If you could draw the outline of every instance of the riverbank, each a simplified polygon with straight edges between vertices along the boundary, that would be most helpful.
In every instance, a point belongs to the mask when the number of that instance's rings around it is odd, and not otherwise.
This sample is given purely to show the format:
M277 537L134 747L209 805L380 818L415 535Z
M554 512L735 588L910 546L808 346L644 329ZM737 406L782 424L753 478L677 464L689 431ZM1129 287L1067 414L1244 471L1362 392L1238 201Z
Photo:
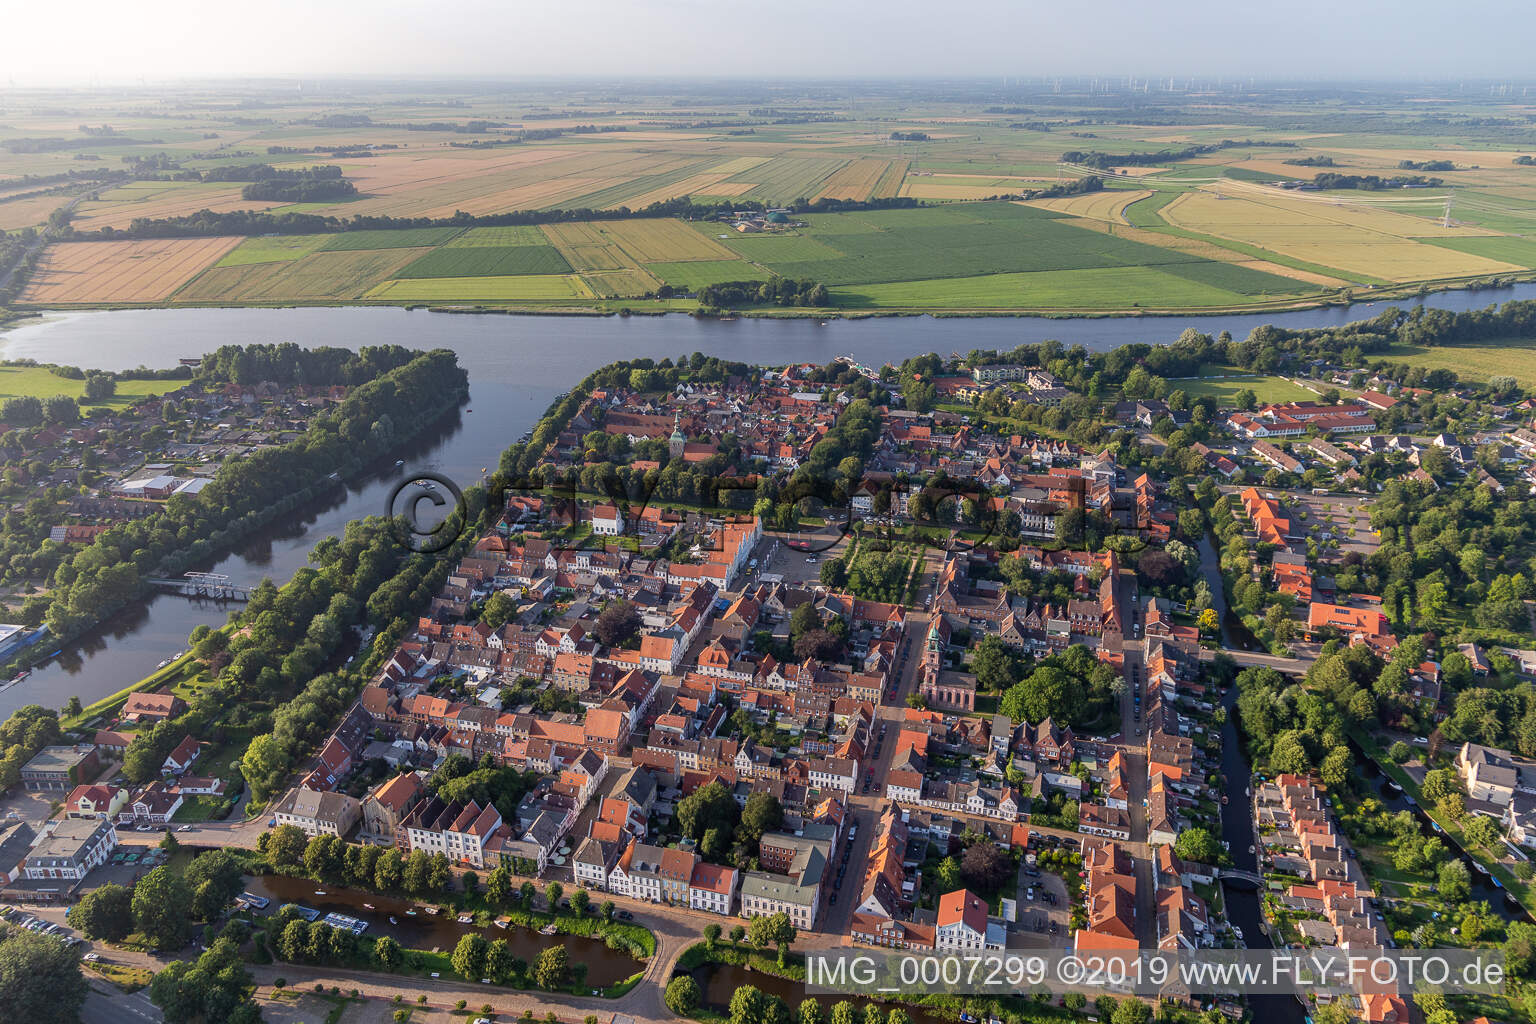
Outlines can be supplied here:
M1406 796L1412 799L1415 810L1439 827L1439 834L1465 855L1488 871L1519 904L1521 910L1528 918L1536 916L1536 880L1522 879L1499 860L1491 856L1482 847L1473 845L1459 827L1424 798L1417 780L1389 757L1372 736L1350 729L1348 736L1379 770L1401 788Z
M54 304L13 304L11 313L18 318L56 311L99 311L203 309L388 308L473 315L498 315L568 317L612 317L678 314L709 319L736 318L810 321L925 316L941 319L968 318L1119 319L1231 315L1278 314L1347 307L1362 302L1413 302L1457 291L1472 294L1536 282L1536 272L1504 274L1494 281L1483 276L1375 287L1362 296L1355 287L1289 298L1202 306L1144 306L1133 303L1107 306L1049 306L889 305L865 307L750 307L706 315L695 301L680 299L603 299L579 303L438 303L409 300L370 299L254 302L204 301Z

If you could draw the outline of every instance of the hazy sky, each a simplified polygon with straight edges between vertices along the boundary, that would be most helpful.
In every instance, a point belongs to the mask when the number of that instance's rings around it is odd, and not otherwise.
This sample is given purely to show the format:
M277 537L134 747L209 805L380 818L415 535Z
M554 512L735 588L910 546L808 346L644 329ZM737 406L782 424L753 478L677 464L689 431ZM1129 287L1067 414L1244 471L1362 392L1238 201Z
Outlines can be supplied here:
M973 0L949 4L940 0L545 0L271 0L245 5L203 0L0 0L0 86L92 80L105 83L208 75L608 75L802 77L1067 74L1212 75L1355 78L1382 77L1533 76L1530 45L1536 38L1536 4L1526 0L1107 0Z

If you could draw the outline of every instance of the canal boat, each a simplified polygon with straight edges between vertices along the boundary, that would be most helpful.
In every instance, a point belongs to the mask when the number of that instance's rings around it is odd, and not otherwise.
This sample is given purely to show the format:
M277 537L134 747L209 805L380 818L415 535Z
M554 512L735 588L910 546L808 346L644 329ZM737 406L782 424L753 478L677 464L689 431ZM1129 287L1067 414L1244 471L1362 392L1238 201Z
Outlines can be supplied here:
M472 924L474 919L472 914L460 914L457 918L458 923L463 924Z
M363 908L367 910L372 910L376 909L372 904L364 902L362 905Z
M391 925L398 925L398 922L395 916L390 915L388 919Z
M406 916L417 916L417 911L413 908L405 910Z
M540 929L539 933L547 936L556 934L557 928L556 923L551 922L551 923Z
M505 929L510 926L511 920L510 916L500 916L494 922L497 928Z

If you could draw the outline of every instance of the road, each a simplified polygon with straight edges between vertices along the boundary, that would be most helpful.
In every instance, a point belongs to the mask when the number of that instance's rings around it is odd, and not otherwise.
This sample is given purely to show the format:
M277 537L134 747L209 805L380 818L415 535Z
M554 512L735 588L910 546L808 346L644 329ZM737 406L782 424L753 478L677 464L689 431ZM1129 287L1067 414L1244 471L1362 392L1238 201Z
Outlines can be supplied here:
M113 987L107 982L93 979L84 1005L81 1011L81 1020L86 1024L123 1024L127 1022L140 1021L158 1024L163 1020L163 1014L149 999L145 991L128 994Z

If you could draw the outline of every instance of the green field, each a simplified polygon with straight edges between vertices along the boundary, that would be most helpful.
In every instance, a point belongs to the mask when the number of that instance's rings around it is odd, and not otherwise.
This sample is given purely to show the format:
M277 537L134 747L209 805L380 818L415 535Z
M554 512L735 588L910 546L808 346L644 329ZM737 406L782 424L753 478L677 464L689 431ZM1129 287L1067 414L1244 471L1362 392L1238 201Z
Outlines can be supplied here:
M345 232L332 236L320 251L349 251L430 246L441 245L460 233L462 228L443 228L392 229Z
M1131 267L1107 269L1100 268L1003 274L831 287L833 305L854 309L895 308L956 309L968 308L995 309L1036 308L1114 310L1236 306L1253 301L1249 296L1171 274L1168 267Z
M905 211L811 215L808 235L844 255L840 257L805 260L759 260L782 276L813 279L831 285L863 285L942 278L971 278L1009 274L1158 266L1170 268L1170 274L1217 290L1245 295L1293 295L1309 289L1292 280L1078 227L1059 214L1009 203L978 203ZM1129 288L1114 305L1145 304L1176 305L1177 299L1134 294ZM1205 291L1201 305L1215 305L1234 300ZM1096 305L1054 302L1049 305Z
M765 280L771 276L759 268L742 261L688 261L655 263L646 264L647 271L673 287L681 287L691 291L706 285L730 281Z
M1525 388L1536 387L1536 338L1513 338L1490 342L1441 346L1393 345L1389 351L1381 354L1381 358L1405 362L1431 369L1447 369L1456 373L1459 378L1471 381L1484 381L1496 375L1514 376Z
M116 381L116 394L110 398L87 402L84 398L84 381L60 377L42 367L18 366L0 366L0 401L16 397L33 397L44 399L59 395L72 396L89 406L122 407L146 396L161 394L178 389L188 383L182 380L136 379Z
M1238 392L1245 390L1253 391L1260 403L1276 403L1296 401L1318 401L1317 394L1278 376L1244 374L1239 370L1226 367L1208 367L1203 369L1214 371L1208 376L1197 379L1182 378L1168 380L1169 390L1182 390L1192 399L1210 396L1215 397L1220 405L1231 406Z
M333 236L321 234L311 235L269 236L249 238L243 241L221 259L215 266L226 267L284 261L297 260L315 251L328 242Z
M539 245L455 247L440 247L408 265L398 276L404 278L454 278L554 274L568 273L571 269L567 261L552 245Z
M1520 237L1468 237L1433 239L1424 239L1432 244L1457 251L1509 263L1528 268L1536 268L1536 239Z
M406 279L388 281L369 292L367 298L417 302L496 302L549 301L593 298L593 293L577 275L526 275L519 276Z
M511 226L472 228L445 244L447 248L523 246L539 246L549 244L549 239L537 225L515 225Z

